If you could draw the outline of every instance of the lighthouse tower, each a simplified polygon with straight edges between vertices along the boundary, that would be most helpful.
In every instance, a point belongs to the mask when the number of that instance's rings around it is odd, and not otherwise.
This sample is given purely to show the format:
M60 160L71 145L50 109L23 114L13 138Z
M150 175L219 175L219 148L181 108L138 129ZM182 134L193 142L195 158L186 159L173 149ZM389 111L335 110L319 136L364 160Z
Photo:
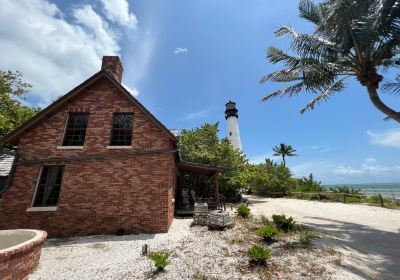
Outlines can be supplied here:
M242 147L239 130L238 123L238 111L236 108L236 103L231 101L227 102L229 103L226 103L225 117L227 121L228 134L228 138L230 141L233 147L241 151L242 151Z

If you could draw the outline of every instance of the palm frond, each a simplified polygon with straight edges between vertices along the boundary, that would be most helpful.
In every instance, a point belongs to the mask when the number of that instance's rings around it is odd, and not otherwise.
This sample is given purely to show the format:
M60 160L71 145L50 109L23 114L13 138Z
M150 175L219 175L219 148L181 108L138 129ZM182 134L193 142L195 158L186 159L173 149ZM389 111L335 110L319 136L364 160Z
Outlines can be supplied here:
M345 77L333 83L329 86L324 89L319 95L310 102L300 111L302 114L308 110L310 110L314 109L315 105L327 100L333 94L338 91L339 91L343 90L345 86L344 81L344 80L349 77Z
M370 9L370 17L374 19L373 27L381 34L386 37L390 37L392 38L397 36L400 32L400 2L397 0L375 0Z
M292 97L299 94L303 88L304 87L304 83L302 82L295 84L288 87L287 88L278 90L273 92L262 98L262 100L263 102L280 97L286 96L291 97Z
M388 94L396 95L400 95L400 76L397 76L394 82L390 81L383 84L382 88L383 92L387 93Z
M311 0L301 0L299 4L299 7L300 17L305 19L317 25L322 21L323 17L323 15L321 11L320 5L316 4Z

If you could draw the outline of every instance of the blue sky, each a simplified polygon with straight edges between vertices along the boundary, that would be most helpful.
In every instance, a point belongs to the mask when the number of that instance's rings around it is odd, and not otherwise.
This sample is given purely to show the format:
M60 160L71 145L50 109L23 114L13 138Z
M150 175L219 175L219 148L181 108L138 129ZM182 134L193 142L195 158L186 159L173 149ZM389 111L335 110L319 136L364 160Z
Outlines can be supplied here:
M4 69L20 70L34 87L28 102L33 105L45 106L99 70L102 55L120 54L124 64L124 83L141 102L169 128L193 128L207 122L220 122L220 137L226 136L224 105L229 100L234 100L239 110L239 124L244 151L252 162L260 162L271 155L272 147L282 142L292 144L298 151L299 156L287 160L296 176L304 176L311 172L324 183L400 182L400 126L394 122L383 122L383 115L374 108L369 100L365 89L354 81L349 84L348 88L311 112L302 115L298 112L312 97L305 95L291 100L285 99L262 103L261 98L269 92L282 86L278 84L258 84L260 77L278 68L265 61L265 49L271 45L286 49L289 41L275 38L273 33L280 25L289 25L302 32L311 30L309 25L298 18L297 1L293 0L214 1L210 0L195 1L109 0L83 1L5 0L0 15L0 66ZM384 100L395 108L399 107L399 99L385 96ZM385 73L391 77L395 73Z

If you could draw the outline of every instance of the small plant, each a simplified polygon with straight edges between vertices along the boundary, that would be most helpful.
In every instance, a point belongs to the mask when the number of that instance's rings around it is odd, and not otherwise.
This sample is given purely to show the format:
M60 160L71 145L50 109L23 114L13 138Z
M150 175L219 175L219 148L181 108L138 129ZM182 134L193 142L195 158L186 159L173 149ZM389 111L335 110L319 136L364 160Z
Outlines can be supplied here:
M242 204L236 209L237 211L237 215L240 217L245 218L249 217L251 209L245 205L243 204Z
M264 226L256 231L257 235L261 236L267 243L271 243L272 242L274 237L278 234L279 234L279 230L276 227L272 226Z
M170 262L169 258L170 254L166 252L150 252L152 253L148 254L148 258L153 261L157 271L162 271Z
M265 265L267 260L271 257L271 252L269 248L262 246L257 245L253 245L248 251L248 254L250 258L252 263L260 265Z
M286 218L286 216L284 215L273 215L272 218L274 223L277 227L285 232L287 232L293 229L295 222L292 217Z
M307 247L311 246L312 240L317 237L315 234L308 232L303 232L300 234L300 238L299 241L302 247Z

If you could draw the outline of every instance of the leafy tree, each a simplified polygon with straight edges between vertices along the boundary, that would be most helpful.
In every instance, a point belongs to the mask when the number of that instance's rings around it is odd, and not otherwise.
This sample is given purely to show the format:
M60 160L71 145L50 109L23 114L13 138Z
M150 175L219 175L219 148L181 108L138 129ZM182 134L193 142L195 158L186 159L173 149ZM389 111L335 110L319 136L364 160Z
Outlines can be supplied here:
M22 81L22 75L20 72L4 71L0 71L0 140L8 133L29 119L39 111L39 108L32 108L22 104L21 100L31 87L31 85Z
M282 158L283 165L286 166L286 161L285 159L286 157L297 156L296 151L291 145L287 145L283 143L282 143L278 146L274 146L273 148L273 152L274 152L273 156L281 156Z
M233 147L227 138L219 139L218 134L218 123L214 124L209 124L205 123L201 127L189 130L183 129L179 141L183 160L198 163L216 165L224 168L223 172L219 178L220 182L220 192L228 198L232 198L238 195L239 186L236 177L239 175L247 161L243 153Z
M304 92L316 95L301 111L301 113L314 108L319 103L327 100L333 95L346 87L346 81L351 78L357 79L360 84L366 88L369 97L374 106L388 117L400 122L400 113L383 102L378 94L378 89L383 79L381 71L400 67L400 6L397 0L326 0L316 4L311 0L301 0L299 5L300 17L312 23L315 31L311 34L302 34L287 26L280 27L275 33L277 37L289 36L291 40L290 49L293 54L284 51L274 47L270 47L267 52L267 58L272 64L283 63L284 68L266 75L261 79L261 83L269 81L287 83L292 83L288 87L273 92L263 98L264 101L284 96L292 97ZM391 92L399 94L399 90Z
M309 177L305 177L298 179L296 179L296 184L295 191L304 192L320 192L325 191L325 188L322 186L320 181L316 181L314 178L313 173L309 174Z
M250 191L255 195L266 196L273 192L285 192L291 189L291 187L294 183L290 170L285 166L280 164L276 164L271 161L267 161L263 164L252 165L254 164L248 164L244 167L243 171L238 174L235 179L242 189L246 189Z

